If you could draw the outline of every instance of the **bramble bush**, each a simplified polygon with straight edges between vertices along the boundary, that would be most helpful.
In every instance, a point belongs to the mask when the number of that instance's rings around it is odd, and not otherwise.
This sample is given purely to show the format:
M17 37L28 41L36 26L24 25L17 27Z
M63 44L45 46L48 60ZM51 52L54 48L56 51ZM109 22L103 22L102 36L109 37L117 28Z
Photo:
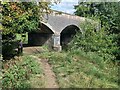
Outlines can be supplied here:
M91 23L86 21L85 23L81 24L80 28L81 27L83 31L82 35L80 31L78 31L76 35L72 41L69 45L69 47L71 50L75 50L78 49L83 51L87 53L94 53L103 58L103 60L115 60L115 56L116 57L114 53L116 52L118 48L114 39L115 39L116 36L113 34L108 34L107 30L106 32L106 27L103 27L98 30L95 29L95 25Z

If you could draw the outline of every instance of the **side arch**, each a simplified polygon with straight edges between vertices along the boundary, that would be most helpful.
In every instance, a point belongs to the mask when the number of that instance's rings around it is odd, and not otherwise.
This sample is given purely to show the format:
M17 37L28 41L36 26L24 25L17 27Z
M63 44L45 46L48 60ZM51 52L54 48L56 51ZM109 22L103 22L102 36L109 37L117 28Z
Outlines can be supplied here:
M72 40L75 35L76 35L77 31L80 31L82 34L82 32L79 27L76 27L78 26L71 24L73 25L69 25L67 26L61 31L60 36L60 43L63 49L66 49L68 45Z
M68 24L64 26L63 27L60 32L61 34L63 30L69 26L73 26L79 29L82 34L83 32L83 31L80 27L80 23L79 25L74 23L69 23L71 24Z

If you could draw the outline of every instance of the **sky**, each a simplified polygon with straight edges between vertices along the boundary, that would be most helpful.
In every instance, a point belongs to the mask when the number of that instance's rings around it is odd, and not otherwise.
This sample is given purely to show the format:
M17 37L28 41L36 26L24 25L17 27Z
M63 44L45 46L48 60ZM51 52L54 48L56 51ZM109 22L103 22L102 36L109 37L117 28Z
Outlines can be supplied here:
M63 0L58 4L53 4L55 5L51 6L51 9L60 11L65 12L71 14L73 14L75 10L74 8L75 7L73 6L78 4L78 0Z

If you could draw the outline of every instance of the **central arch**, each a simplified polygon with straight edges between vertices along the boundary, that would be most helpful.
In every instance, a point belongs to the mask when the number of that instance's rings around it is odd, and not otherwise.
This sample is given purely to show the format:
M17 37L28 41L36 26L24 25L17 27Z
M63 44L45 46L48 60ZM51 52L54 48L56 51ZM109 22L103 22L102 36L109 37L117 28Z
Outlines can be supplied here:
M66 49L68 45L68 43L70 43L75 35L76 35L76 32L80 30L79 27L78 27L75 25L70 25L66 27L65 27L60 34L60 44L62 47L62 49Z

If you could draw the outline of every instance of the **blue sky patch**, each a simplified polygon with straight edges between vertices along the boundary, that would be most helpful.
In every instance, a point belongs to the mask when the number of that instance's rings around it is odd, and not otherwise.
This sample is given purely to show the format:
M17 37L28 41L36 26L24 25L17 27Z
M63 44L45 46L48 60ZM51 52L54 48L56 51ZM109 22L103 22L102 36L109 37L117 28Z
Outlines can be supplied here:
M53 6L51 6L51 9L60 11L65 12L71 14L73 14L75 12L74 5L77 5L78 4L78 0L63 0L58 4L53 4Z

